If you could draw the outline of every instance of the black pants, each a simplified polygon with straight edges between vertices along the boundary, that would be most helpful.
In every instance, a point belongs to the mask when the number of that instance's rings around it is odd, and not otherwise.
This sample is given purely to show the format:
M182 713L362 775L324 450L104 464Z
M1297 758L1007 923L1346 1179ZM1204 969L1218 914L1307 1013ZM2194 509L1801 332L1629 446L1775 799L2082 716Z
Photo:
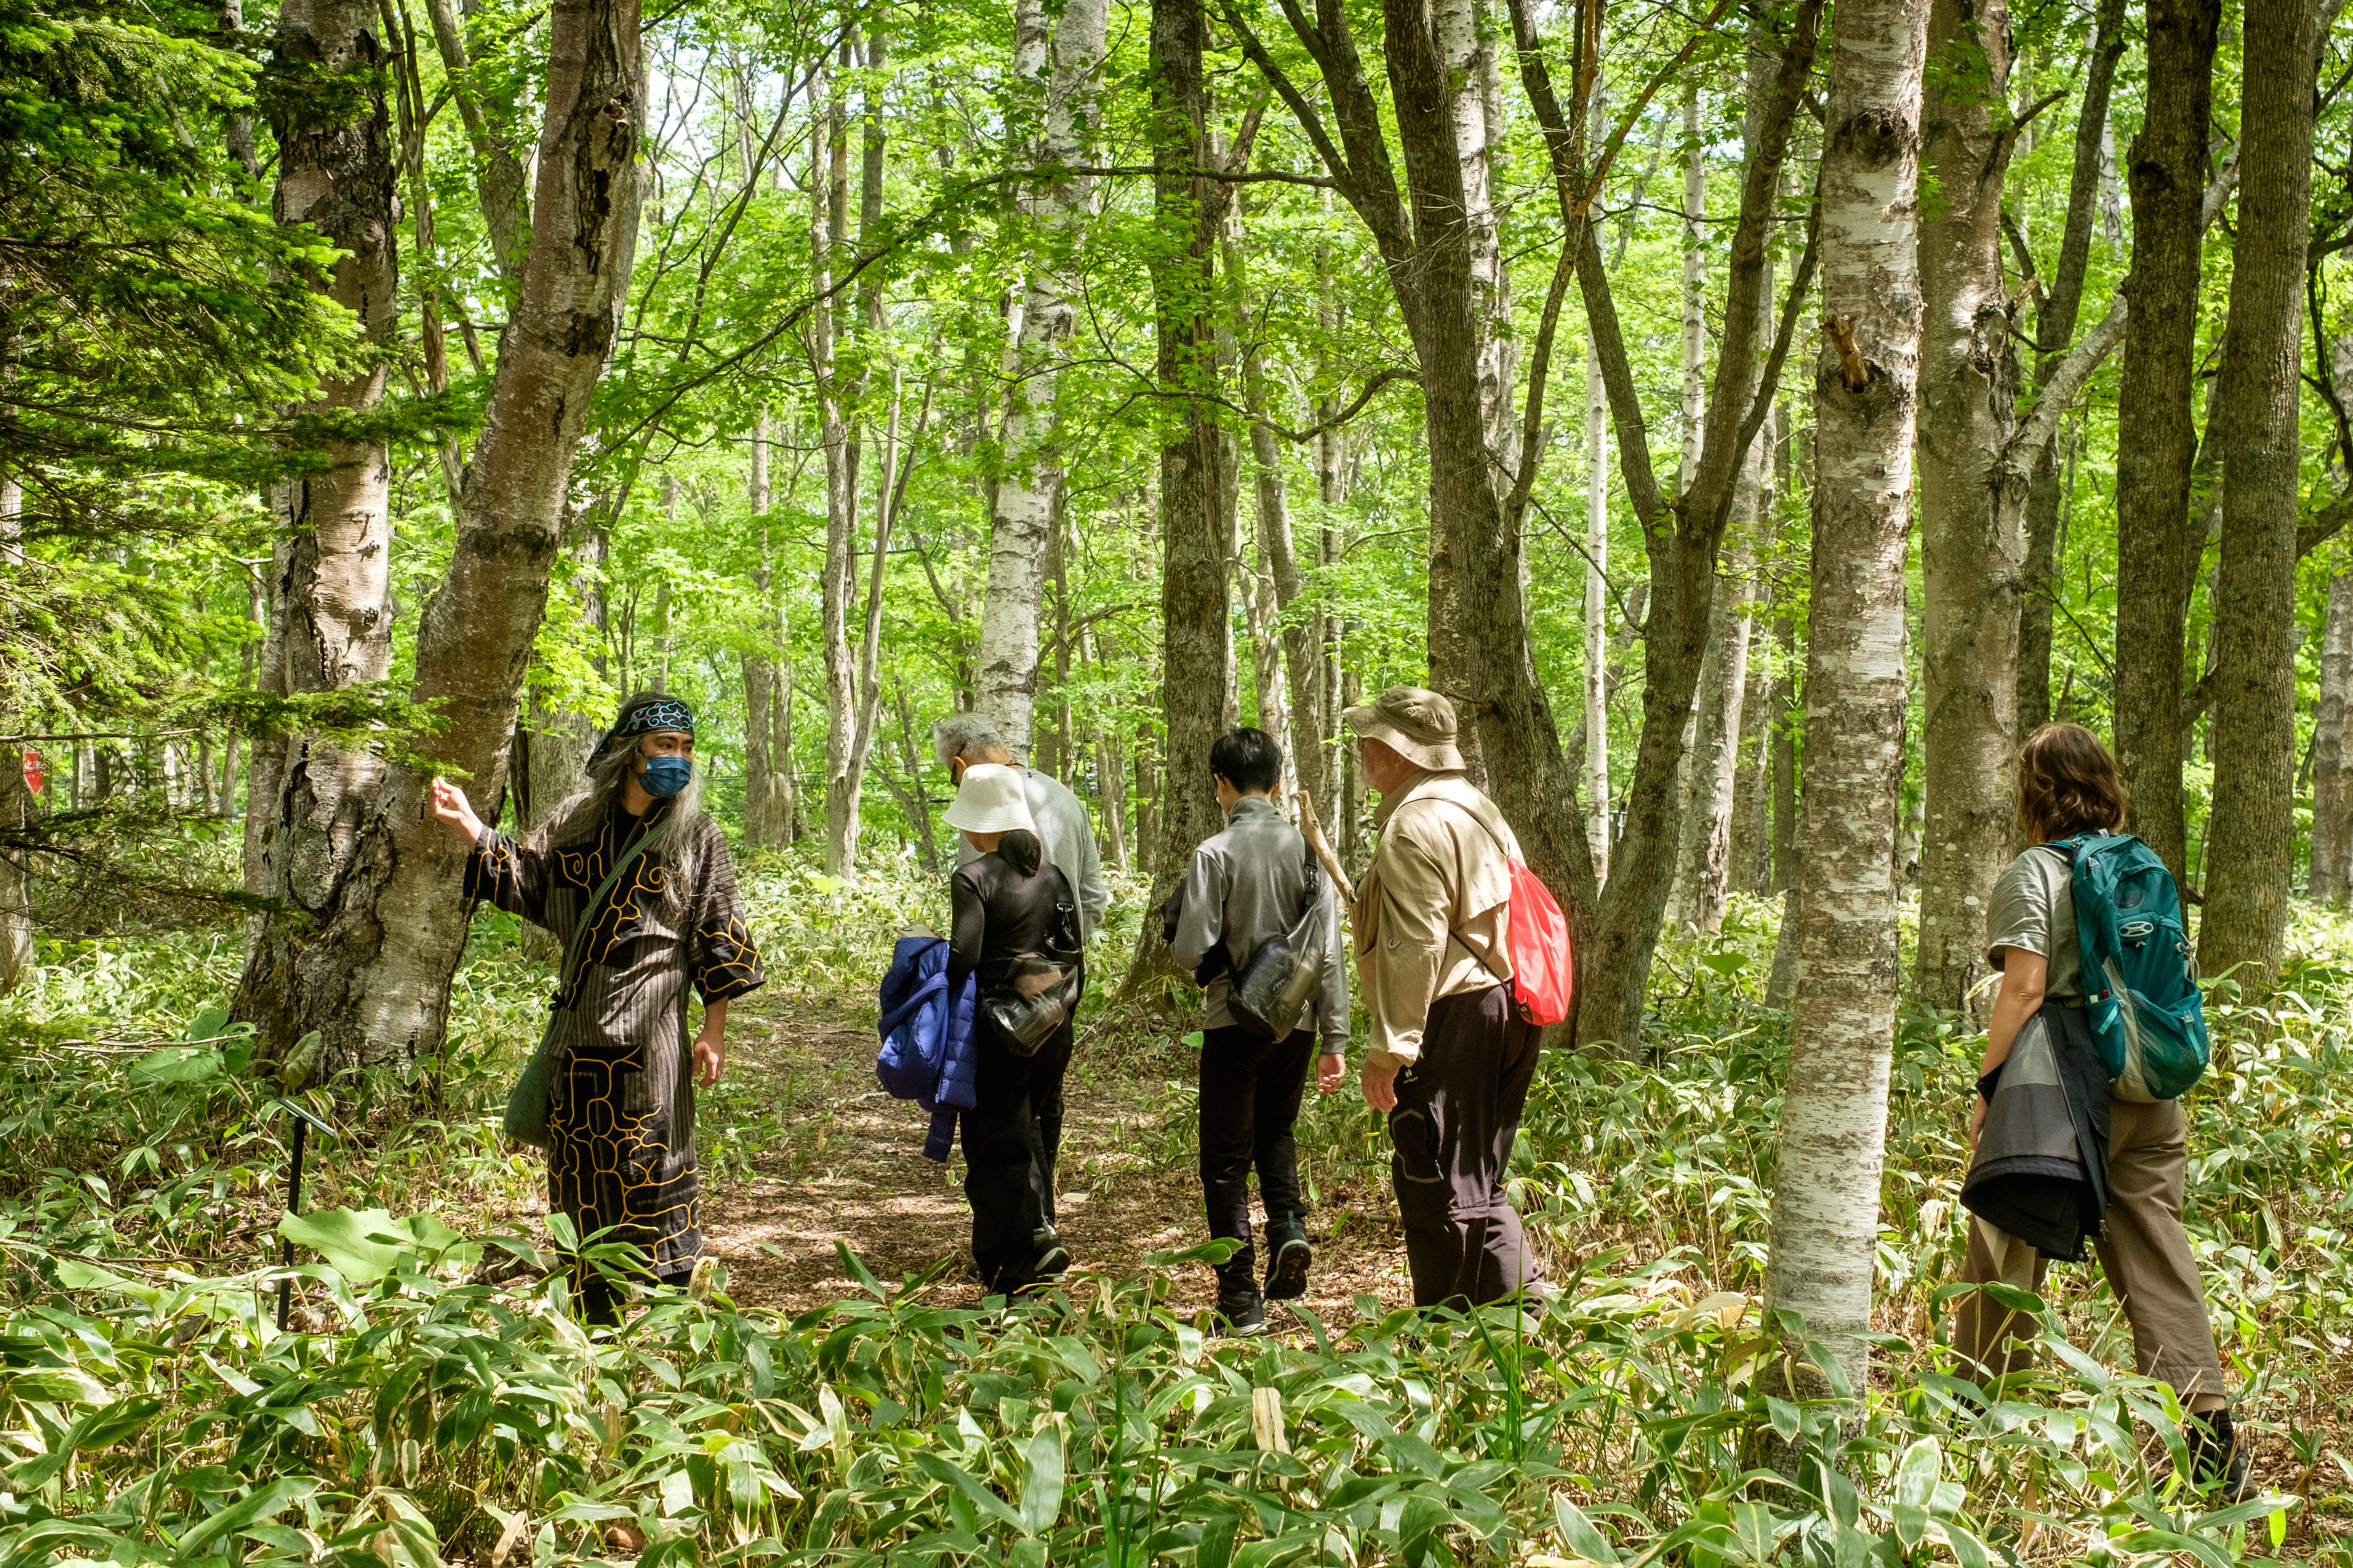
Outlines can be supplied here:
M1396 1107L1389 1114L1395 1185L1418 1306L1481 1304L1503 1300L1541 1278L1541 1268L1527 1247L1520 1218L1505 1196L1504 1175L1538 1057L1540 1031L1516 1017L1504 985L1440 1000L1430 1009L1421 1058L1398 1075Z
M1306 1070L1315 1047L1314 1032L1301 1029L1280 1040L1269 1040L1238 1026L1206 1030L1200 1062L1198 1091L1200 1167L1210 1237L1239 1239L1243 1245L1217 1270L1221 1291L1251 1289L1255 1260L1249 1218L1248 1178L1254 1163L1269 1223L1302 1215L1293 1127L1302 1104Z
M1017 1291L1036 1279L1037 1230L1051 1222L1050 1198L1064 1114L1063 1082L1074 1043L1074 1025L1068 1021L1033 1057L1020 1058L1003 1048L985 1023L980 1025L975 1106L958 1118L967 1170L965 1189L973 1212L973 1252L985 1293Z

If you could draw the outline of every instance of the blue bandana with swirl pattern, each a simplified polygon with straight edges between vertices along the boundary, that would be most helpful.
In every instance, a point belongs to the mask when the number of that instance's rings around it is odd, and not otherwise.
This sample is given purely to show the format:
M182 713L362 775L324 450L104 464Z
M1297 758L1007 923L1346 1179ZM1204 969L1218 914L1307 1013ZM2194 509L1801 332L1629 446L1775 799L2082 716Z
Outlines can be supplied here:
M626 706L596 750L592 762L631 738L656 731L677 731L691 735L696 728L691 707L674 697L652 695L641 697Z

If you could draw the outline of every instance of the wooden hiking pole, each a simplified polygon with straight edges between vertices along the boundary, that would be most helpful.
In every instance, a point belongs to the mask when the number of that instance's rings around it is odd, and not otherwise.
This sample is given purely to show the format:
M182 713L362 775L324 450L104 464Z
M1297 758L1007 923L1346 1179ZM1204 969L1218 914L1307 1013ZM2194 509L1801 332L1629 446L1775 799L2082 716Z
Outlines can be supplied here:
M1332 878L1345 904L1354 905L1355 894L1350 881L1324 837L1311 796L1303 788L1295 792L1302 830L1328 876Z

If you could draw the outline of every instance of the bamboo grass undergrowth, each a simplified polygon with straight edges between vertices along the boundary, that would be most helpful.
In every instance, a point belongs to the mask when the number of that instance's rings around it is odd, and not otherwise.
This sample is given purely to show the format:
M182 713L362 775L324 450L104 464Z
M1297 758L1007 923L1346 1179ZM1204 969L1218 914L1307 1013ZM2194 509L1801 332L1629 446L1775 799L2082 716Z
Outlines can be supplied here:
M574 1324L549 1238L502 1225L538 1174L493 1136L487 1112L535 1026L544 983L510 930L486 921L462 983L437 1116L402 1123L381 1084L311 1215L332 1247L297 1267L308 1306L279 1333L268 1214L284 1154L270 1097L230 1069L238 1039L216 1011L236 944L168 933L53 957L5 1020L13 1070L0 1130L32 1157L0 1186L0 1568L44 1563L829 1563L1280 1564L1624 1563L2353 1561L2347 1380L2353 1110L2344 1091L2353 924L2303 909L2285 984L2261 1008L2217 996L2218 1068L2192 1097L2189 1226L2264 1490L2226 1506L2180 1482L2182 1415L2168 1389L2133 1375L2123 1324L2095 1270L2060 1268L2038 1301L2039 1369L1989 1408L1942 1348L1961 1255L1961 1122L1975 1044L1954 1020L1909 1019L1897 1044L1880 1253L1880 1321L1873 1384L1852 1399L1784 1400L1776 1358L1806 1356L1802 1324L1766 1316L1760 1297L1784 1019L1758 999L1772 934L1769 910L1742 900L1722 934L1670 942L1647 1063L1547 1055L1514 1160L1514 1193L1564 1290L1550 1310L1427 1314L1364 1295L1353 1318L1261 1341L1221 1341L1168 1304L1179 1252L1125 1279L1086 1275L1035 1302L951 1305L941 1271L884 1284L845 1250L854 1297L796 1317L732 1300L717 1270L596 1339ZM845 896L840 917L777 923L772 965L821 947L838 996L922 897L754 877L754 900ZM1352 1097L1331 1097L1302 1127L1309 1178L1333 1205L1377 1210L1386 1159L1378 1121ZM1186 1161L1189 1101L1163 1096L1155 1159Z

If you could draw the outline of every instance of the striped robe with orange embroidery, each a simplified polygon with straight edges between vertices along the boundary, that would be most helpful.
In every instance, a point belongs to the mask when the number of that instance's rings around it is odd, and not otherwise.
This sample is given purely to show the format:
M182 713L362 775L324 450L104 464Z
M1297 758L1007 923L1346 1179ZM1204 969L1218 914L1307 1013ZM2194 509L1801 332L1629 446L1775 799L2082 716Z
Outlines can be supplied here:
M656 1276L671 1276L690 1268L701 1250L693 1089L689 1055L689 985L708 1003L749 993L765 978L742 909L728 848L719 826L706 816L640 856L597 910L584 907L616 856L662 818L670 803L659 800L635 822L614 809L590 836L574 829L562 845L549 842L575 808L569 801L523 840L487 828L468 862L466 891L549 931L567 945L583 919L591 921L583 960L570 990L554 997L548 1030L554 1055L550 1089L550 1206L570 1217L585 1241L602 1231L639 1247Z

